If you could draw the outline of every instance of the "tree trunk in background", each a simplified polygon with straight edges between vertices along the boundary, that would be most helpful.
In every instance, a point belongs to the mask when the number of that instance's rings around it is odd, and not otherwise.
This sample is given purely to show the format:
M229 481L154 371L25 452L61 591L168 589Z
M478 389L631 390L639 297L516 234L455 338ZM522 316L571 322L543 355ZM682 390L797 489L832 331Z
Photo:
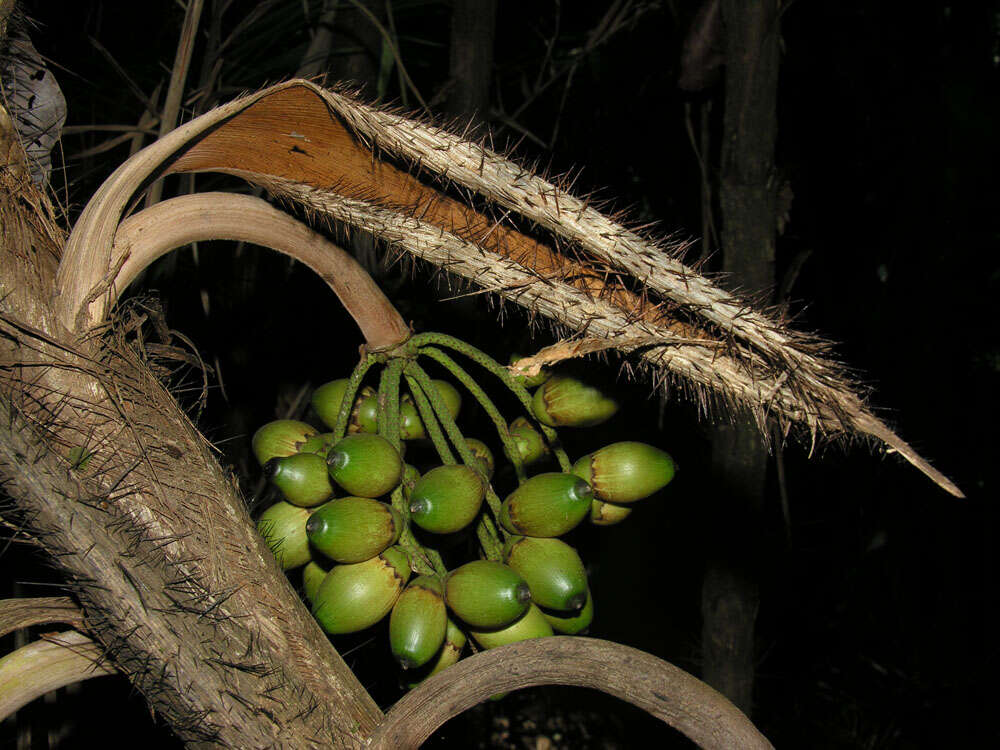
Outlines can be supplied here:
M494 41L496 10L496 0L454 0L452 14L450 60L450 87L445 112L451 117L478 125L484 124L489 120L490 84L494 59Z
M332 45L335 52L347 51L346 54L338 54L331 58L329 68L334 81L352 82L364 86L364 95L369 99L375 97L374 86L380 67L382 40L381 34L368 16L352 4L342 3L337 6L334 24ZM385 23L385 0L360 0L360 4L366 7L379 21Z
M720 192L722 227L723 269L732 284L753 295L769 294L774 282L775 226L773 179L779 42L777 0L723 0L726 72ZM768 455L755 426L745 420L714 429L712 455L713 472L719 479L712 522L717 525L716 548L711 550L702 589L703 679L724 694L749 716L751 711L754 676L754 624L758 608L757 561Z

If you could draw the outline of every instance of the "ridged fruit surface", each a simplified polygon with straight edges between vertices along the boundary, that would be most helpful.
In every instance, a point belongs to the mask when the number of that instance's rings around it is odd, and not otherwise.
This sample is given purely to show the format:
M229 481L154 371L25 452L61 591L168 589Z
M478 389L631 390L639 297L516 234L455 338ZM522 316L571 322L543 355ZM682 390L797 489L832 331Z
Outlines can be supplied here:
M675 472L675 465L670 455L656 447L640 442L625 441L608 445L578 460L573 467L573 472L592 485L596 499L621 504L629 503L646 498L663 488L672 480Z
M312 610L313 615L323 629L330 634L357 632L377 623L392 609L410 576L409 558L400 547L390 547L378 556L364 562L348 565L338 565L332 568L317 590Z
M295 420L275 420L264 425L256 431L252 439L252 449L261 467L273 458L287 456L297 453L304 442L319 433L311 425Z
M445 601L449 608L461 619L470 626L487 629L505 627L523 614L530 602L531 592L523 578L510 567L494 561L479 560L467 563L448 574L445 580Z
M313 507L329 499L333 492L325 459L314 453L299 453L289 456L273 458L264 465L265 475L282 493L288 502L303 507Z
M395 543L401 534L404 524L398 512L390 505L368 498L350 496L333 500L316 509L309 518L305 527L310 542L314 548L330 559L342 563L357 563L370 559Z
M357 433L345 437L330 449L328 456L328 469L331 476L345 491L354 496L374 498L389 492L398 485L402 474L403 463L399 454L389 441L377 435L365 433Z
M334 428L342 405L348 382L347 378L330 381L315 389L312 395L311 402L314 409L319 417L330 429Z
M266 509L260 516L257 523L257 529L275 555L283 570L290 570L306 564L311 559L308 540L305 527L311 510L284 502L279 502Z
M589 427L602 423L614 415L618 410L617 402L606 396L598 389L572 377L561 375L555 375L536 390L532 402L532 409L536 417L545 424L555 427Z
M473 521L478 514L484 497L484 485L482 477L475 470L463 465L445 465L430 469L415 483L410 496L410 520L427 531L442 534L458 531Z
M575 549L561 540L553 538L511 537L504 548L504 562L520 574L529 585L533 601L541 607L567 612L578 612L585 604L587 597L587 577L583 562Z
M311 437L301 444L298 453L313 453L325 459L329 450L334 443L333 433L331 432L317 434Z
M591 625L594 615L594 605L592 593L588 589L586 603L578 613L569 613L545 610L541 613L554 631L568 635L577 635L582 633Z
M447 627L447 610L444 602L441 581L434 576L420 576L411 582L399 597L390 615L389 636L391 652L404 669L419 667L431 661L444 644Z
M489 630L471 629L470 634L483 648L490 649L530 639L550 636L554 635L552 628L539 609L535 604L531 604L525 614L514 622L502 628Z
M592 491L589 485L574 474L551 472L531 477L510 494L503 502L500 519L502 525L511 532L527 536L542 537L562 536L577 525L588 515L591 505Z

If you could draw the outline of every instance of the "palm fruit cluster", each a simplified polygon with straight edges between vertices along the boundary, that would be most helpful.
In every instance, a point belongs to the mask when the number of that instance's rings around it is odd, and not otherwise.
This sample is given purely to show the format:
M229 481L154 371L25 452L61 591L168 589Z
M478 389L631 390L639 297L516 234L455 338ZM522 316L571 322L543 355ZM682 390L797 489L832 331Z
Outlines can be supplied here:
M251 446L267 477L284 499L261 513L257 526L284 570L301 568L303 591L319 624L332 636L366 629L389 615L389 646L402 668L416 670L416 682L457 662L469 637L480 648L490 648L530 638L585 632L593 620L594 604L583 560L562 537L588 518L595 526L622 522L637 501L655 494L671 481L675 468L671 457L661 449L634 441L606 445L573 462L565 455L555 429L598 425L615 415L619 404L595 387L568 375L543 371L530 379L512 372L478 350L442 334L414 335L403 352L365 356L350 377L323 384L312 395L313 408L329 433L297 420L276 420L258 429ZM463 435L455 420L462 408L462 393L448 380L431 380L417 361L423 356L436 361L458 380L495 424L504 457L514 470L498 477L513 486L502 501L494 488L495 454L486 442ZM496 377L517 396L525 412L508 423L481 386L444 349L464 354ZM441 463L420 468L405 462L407 440L433 444ZM454 538L468 538L474 529L481 560L454 560ZM382 366L378 388L361 383L376 364Z

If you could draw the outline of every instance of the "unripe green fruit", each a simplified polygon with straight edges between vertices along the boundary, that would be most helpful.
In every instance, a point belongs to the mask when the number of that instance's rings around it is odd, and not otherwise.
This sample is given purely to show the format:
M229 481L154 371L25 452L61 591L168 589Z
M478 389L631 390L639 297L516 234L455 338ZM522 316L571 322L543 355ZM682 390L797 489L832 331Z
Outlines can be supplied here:
M483 479L475 469L462 465L446 465L432 468L415 483L410 498L410 520L425 530L440 534L452 533L465 527L475 519L481 507L485 491Z
M502 628L489 630L470 629L470 634L484 649L490 649L530 639L550 636L554 635L553 630L539 608L532 603L526 613L516 621ZM494 697L503 697L502 693Z
M495 460L492 452L486 444L479 440L474 438L466 438L466 443L475 458L478 465L481 470L481 474L485 477L486 481L490 481L494 475L495 467Z
M472 627L487 629L505 627L523 614L530 602L531 592L523 578L508 566L492 561L480 560L465 564L448 574L445 580L445 600L449 608L460 618Z
M302 444L312 437L318 434L317 430L308 424L294 420L277 420L265 424L256 431L252 439L252 449L257 459L262 466L273 458L289 456L298 452Z
M407 685L411 689L415 687L426 678L443 670L455 664L460 658L467 641L466 635L458 628L452 620L448 617L444 643L434 659L418 671L416 675L411 674L415 679Z
M573 474L551 472L539 474L527 480L506 498L501 509L500 522L509 531L527 536L540 537L556 537L570 531L586 517L591 507L592 491L587 483Z
M377 394L375 390L367 386L361 389L352 408L349 424L349 432L353 433L360 432L374 434L378 432L377 418L378 408Z
M505 544L503 561L521 575L530 587L533 602L542 607L567 612L576 612L584 606L587 598L587 577L583 562L574 548L559 539L551 538L513 537Z
M351 495L373 498L387 493L398 485L401 477L403 464L401 457L391 443L380 436L366 433L359 433L345 437L330 450L328 456L328 469L331 476L341 487Z
M542 366L537 374L531 376L518 373L512 373L513 380L524 388L529 389L538 386L542 384L552 377L551 369ZM515 353L510 355L509 364L514 365L520 360L524 358L522 354Z
M554 631L569 635L575 635L582 634L592 624L594 613L594 604L592 595L588 588L586 602L583 608L577 613L542 611L542 614Z
M617 412L618 404L612 399L605 396L600 390L573 378L563 375L555 375L536 390L532 402L532 409L535 415L542 423L555 427L585 427L597 425L607 420Z
M573 473L591 484L596 499L620 504L633 502L648 497L661 489L672 480L675 472L675 465L669 454L653 446L638 442L625 441L608 445L578 460L573 467Z
M398 512L391 506L373 499L358 497L344 497L332 501L315 510L309 518L305 527L311 544L327 557L341 563L358 563L372 558L396 542L405 526Z
M289 570L306 564L311 559L308 540L305 527L311 511L286 502L279 502L265 510L258 519L257 529L277 559L283 570Z
M400 436L401 440L413 440L426 437L426 432L416 407L412 402L407 400L400 403L399 412Z
M521 461L526 465L531 464L539 460L549 452L549 447L541 433L536 429L523 417L518 417L509 425L509 433L516 447Z
M461 410L462 398L460 393L450 382L443 380L431 380L433 384L443 400L448 411L453 418L457 418Z
M311 401L314 409L321 420L332 430L335 426L345 395L348 379L338 379L326 383L320 386L313 392Z
M265 475L282 493L287 501L297 506L308 507L316 506L325 501L332 495L333 489L330 482L325 459L314 453L299 453L290 456L273 458L264 465Z
M377 623L391 610L410 576L409 558L400 547L390 547L378 556L360 563L334 566L324 579L316 594L312 610L313 615L323 629L330 634L339 634L359 631Z
M389 635L391 651L404 669L419 667L429 662L437 654L445 640L448 619L440 580L432 576L420 576L412 581L400 596L393 608L390 618Z
M591 523L600 526L610 526L621 522L630 515L633 509L631 507L605 502L596 499L592 501L590 516Z
M334 443L333 432L328 432L315 435L307 439L299 448L299 453L310 453L315 454L326 460L328 452Z
M330 569L322 565L315 560L312 560L305 565L302 571L303 588L306 599L311 605L315 600L319 588L323 580L328 573Z

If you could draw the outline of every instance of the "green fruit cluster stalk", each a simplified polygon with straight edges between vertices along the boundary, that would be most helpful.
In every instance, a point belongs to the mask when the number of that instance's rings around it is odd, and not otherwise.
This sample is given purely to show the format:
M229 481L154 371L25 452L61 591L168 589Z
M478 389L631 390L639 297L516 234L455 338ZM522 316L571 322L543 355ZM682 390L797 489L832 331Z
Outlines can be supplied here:
M417 334L393 351L364 355L349 377L324 383L312 394L312 410L331 431L323 434L307 422L285 419L263 425L254 436L252 448L272 485L284 499L262 512L257 525L284 570L301 569L303 591L319 624L332 636L367 629L389 614L389 648L400 665L411 672L412 685L458 661L469 634L481 648L492 648L528 638L584 633L593 621L594 605L583 561L575 548L560 538L588 518L597 526L618 523L630 514L634 503L660 491L672 478L676 468L670 456L659 448L636 442L607 444L572 463L562 447L554 427L597 425L617 413L617 402L581 380L545 370L532 378L516 375L479 350L444 334ZM500 473L488 442L464 435L458 423L463 396L448 380L432 379L419 361L423 358L452 375L494 425L500 447L514 472ZM509 423L490 394L452 354L461 355L495 378L525 410ZM437 539L448 548L467 529L474 529L483 558L448 567L435 547ZM423 441L434 447L440 465L404 464L407 441ZM502 501L493 486L494 476L515 485ZM381 367L376 386L364 382L375 366Z

